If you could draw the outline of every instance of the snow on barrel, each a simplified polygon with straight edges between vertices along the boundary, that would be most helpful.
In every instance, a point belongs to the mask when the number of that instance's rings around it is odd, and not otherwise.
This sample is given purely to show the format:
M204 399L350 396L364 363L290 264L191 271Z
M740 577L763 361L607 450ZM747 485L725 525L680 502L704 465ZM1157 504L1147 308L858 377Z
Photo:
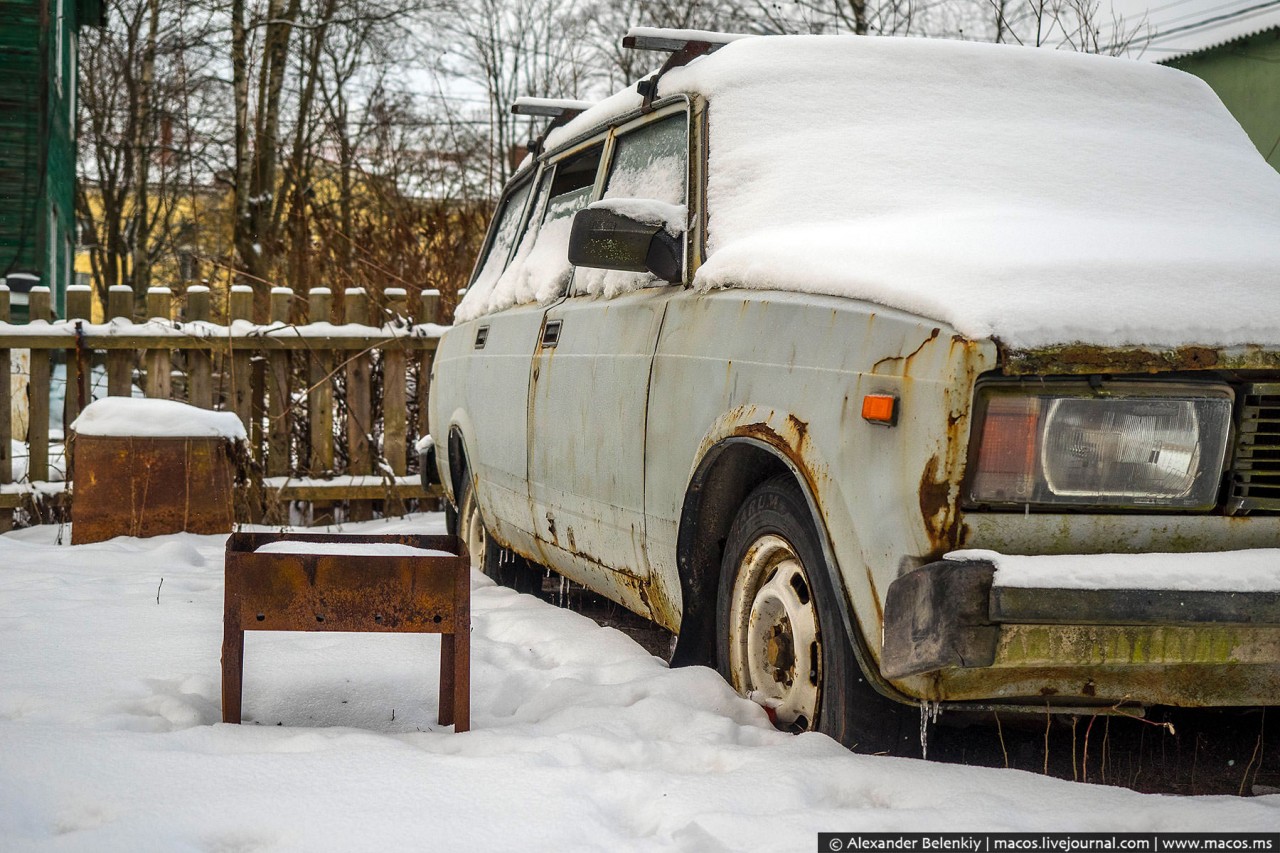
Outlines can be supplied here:
M175 401L111 396L88 405L73 424L72 455L73 463L72 544L81 544L125 536L145 537L185 531L208 534L231 532L234 522L234 483L236 444L247 438L244 426L234 413L209 411Z

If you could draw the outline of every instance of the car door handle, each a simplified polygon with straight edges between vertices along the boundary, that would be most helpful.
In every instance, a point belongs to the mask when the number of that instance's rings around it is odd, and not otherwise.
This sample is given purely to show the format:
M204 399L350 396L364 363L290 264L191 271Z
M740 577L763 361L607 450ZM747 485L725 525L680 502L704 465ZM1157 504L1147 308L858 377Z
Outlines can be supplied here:
M561 330L562 320L551 320L546 323L543 330L541 345L544 347L553 347L557 345Z
M483 349L487 341L489 330L489 326L486 325L481 327L477 330L474 345L474 349Z

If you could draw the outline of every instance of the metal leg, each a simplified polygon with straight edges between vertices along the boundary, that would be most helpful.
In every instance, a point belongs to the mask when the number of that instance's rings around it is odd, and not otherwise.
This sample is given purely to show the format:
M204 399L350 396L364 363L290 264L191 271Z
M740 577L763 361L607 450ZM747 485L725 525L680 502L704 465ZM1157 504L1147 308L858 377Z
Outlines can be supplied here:
M244 633L240 626L238 614L226 613L224 617L224 636L222 650L222 718L225 723L241 723Z
M470 685L470 634L468 620L460 620L459 633L450 637L454 642L453 659L454 717L454 728L456 733L469 731L470 717L469 691Z
M455 721L455 698L456 688L455 684L456 668L456 634L441 634L440 672L439 685L439 706L438 721L440 725L452 725Z

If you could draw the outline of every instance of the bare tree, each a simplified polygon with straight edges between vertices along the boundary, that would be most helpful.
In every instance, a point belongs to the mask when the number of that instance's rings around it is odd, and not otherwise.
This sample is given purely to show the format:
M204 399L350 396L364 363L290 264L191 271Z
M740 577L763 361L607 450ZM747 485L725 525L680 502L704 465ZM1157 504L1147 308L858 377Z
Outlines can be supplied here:
M210 156L210 117L217 113L209 47L212 20L190 1L162 5L156 0L122 0L114 8L108 29L87 31L82 47L79 109L81 178L76 195L77 215L87 233L93 280L102 299L111 285L129 284L141 300L159 262L168 269L179 231L189 239L201 206L191 193L194 164Z
M501 0L449 0L441 14L440 39L449 49L438 67L442 73L480 86L486 94L491 174L491 184L496 190L512 170L509 155L513 145L528 138L529 124L510 113L510 105L519 96L580 97L594 80L590 69L594 53L588 38L588 20L574 0L532 0L516 4Z

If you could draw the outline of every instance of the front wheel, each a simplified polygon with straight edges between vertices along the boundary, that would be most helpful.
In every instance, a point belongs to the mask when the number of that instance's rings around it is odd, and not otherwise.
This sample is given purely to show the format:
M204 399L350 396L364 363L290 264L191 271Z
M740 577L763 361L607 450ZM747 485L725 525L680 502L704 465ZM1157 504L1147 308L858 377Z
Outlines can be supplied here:
M721 570L718 600L718 663L721 672L739 693L764 705L780 728L791 731L821 731L862 752L910 752L909 743L903 736L904 707L878 694L862 674L842 618L840 603L806 499L793 478L786 474L763 483L746 498L728 533Z

